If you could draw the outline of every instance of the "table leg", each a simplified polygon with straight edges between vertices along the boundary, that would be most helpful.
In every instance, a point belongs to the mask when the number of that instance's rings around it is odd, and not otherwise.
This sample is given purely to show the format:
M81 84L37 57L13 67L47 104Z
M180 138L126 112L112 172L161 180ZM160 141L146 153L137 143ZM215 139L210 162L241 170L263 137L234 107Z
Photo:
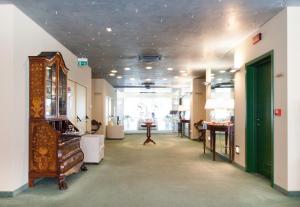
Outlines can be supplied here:
M206 152L206 136L204 134L203 145L204 155Z
M213 145L213 132L214 131L210 130L210 150L212 153Z
M225 154L227 154L228 142L228 132L226 129L225 134ZM230 151L230 149L228 150ZM229 153L230 153L231 152L229 152ZM230 155L229 154L229 156L230 156Z
M235 153L235 149L234 134L234 128L232 127L230 127L230 139L231 145L230 143L231 147L230 145L231 149L231 162L235 161L234 160Z
M213 161L215 161L216 151L215 150L216 138L216 134L214 130L212 134L213 134L212 140L213 146Z

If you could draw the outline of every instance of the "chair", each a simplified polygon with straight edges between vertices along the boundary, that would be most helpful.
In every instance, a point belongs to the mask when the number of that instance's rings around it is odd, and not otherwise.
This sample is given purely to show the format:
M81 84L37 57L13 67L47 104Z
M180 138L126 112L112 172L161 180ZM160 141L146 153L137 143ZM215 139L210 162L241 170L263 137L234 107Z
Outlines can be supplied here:
M202 120L198 121L200 122L194 123L194 125L198 131L199 132L199 136L198 140L203 142L204 152L205 155L206 143L206 128L204 126L204 121Z
M91 122L91 134L95 134L100 128L102 124L100 123L102 122L99 122L93 119Z

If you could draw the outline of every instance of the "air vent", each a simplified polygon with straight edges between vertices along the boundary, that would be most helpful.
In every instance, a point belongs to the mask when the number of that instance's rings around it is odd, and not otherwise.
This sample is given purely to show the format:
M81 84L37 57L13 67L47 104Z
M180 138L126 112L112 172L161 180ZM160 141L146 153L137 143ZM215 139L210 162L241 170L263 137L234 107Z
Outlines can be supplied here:
M153 82L143 82L142 85L144 85L146 89L150 89L151 87L152 86L156 84Z
M139 61L147 63L157 62L161 60L162 56L160 55L142 55L138 56Z

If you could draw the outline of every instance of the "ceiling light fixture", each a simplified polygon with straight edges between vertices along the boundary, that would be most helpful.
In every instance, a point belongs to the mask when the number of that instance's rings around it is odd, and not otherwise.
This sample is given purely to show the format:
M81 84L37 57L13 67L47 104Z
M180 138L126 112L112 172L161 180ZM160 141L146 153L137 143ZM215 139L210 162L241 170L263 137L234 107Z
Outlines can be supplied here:
M170 67L166 69L169 71L172 71L174 69Z
M181 73L187 73L185 72L187 71L183 70L178 71Z
M164 81L168 80L166 79L168 78L163 78Z
M147 70L151 70L153 68L151 66L147 66L146 68Z
M134 78L130 78L131 81L134 81L136 79Z
M178 79L178 76L174 76L175 79Z
M147 79L144 81L149 82L151 81L151 79Z
M225 70L221 70L221 71L218 72L220 73L225 73L226 71Z
M111 70L111 73L117 73L119 71L115 70Z
M232 73L234 73L238 70L234 69L231 69L230 72Z
M112 28L108 27L106 29L107 32L112 32Z
M114 73L111 73L108 75L112 77L116 75Z
M122 79L122 76L117 76L117 79Z
M124 70L127 71L132 70L128 67L125 67Z

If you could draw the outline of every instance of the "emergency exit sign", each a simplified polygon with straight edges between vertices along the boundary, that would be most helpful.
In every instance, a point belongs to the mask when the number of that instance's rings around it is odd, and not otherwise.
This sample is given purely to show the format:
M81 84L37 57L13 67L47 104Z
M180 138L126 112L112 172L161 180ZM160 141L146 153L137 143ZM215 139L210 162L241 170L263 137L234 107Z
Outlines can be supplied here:
M78 64L81 68L82 67L88 66L88 58L78 58Z

